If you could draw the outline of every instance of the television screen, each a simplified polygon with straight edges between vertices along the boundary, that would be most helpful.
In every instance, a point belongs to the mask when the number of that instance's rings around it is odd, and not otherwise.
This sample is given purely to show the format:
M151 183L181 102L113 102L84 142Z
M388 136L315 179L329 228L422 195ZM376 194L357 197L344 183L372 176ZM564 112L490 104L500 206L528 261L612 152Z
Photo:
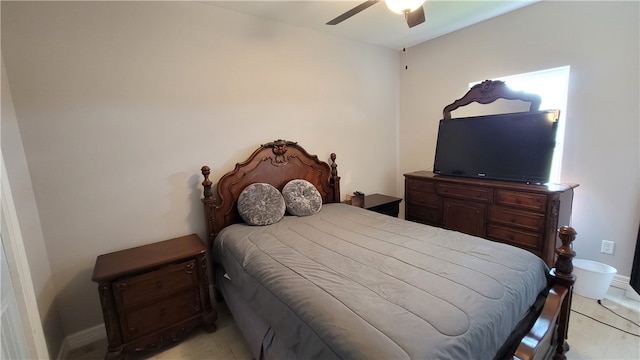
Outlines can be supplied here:
M548 183L551 168L558 122L559 110L547 110L545 111L512 113L440 120L434 164L434 174L538 183Z

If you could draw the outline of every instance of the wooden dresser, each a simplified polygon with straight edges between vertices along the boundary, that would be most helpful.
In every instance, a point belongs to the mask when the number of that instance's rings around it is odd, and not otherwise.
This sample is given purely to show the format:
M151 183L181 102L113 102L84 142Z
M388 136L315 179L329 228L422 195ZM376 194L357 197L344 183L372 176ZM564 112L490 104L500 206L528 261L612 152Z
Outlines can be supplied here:
M526 249L539 256L551 267L554 263L554 249L560 245L556 230L561 226L569 225L572 206L573 190L578 184L560 184L538 185L514 182L464 178L436 175L428 171L418 171L405 174L405 218L408 220L459 231L492 240L506 243Z
M108 350L105 359L122 359L128 353L139 350L155 350L182 340L196 325L204 324L207 331L215 331L216 314L211 306L207 276L207 267L204 242L195 234L98 256L96 262L92 280L98 283L98 290L102 306L108 341Z

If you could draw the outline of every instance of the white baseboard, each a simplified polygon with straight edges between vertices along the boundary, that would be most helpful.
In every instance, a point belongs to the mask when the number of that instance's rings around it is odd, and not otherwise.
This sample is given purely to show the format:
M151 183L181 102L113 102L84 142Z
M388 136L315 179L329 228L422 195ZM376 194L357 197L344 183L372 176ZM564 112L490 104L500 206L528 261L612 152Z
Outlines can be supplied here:
M106 329L104 324L100 324L95 326L70 335L65 338L62 345L58 355L57 360L61 360L66 358L67 354L71 351L84 346L106 338Z
M624 296L632 300L640 301L640 296L630 285L630 277L620 275L616 274L612 281L611 286L625 291Z
M611 284L612 288L613 287L621 289L626 290L628 286L630 281L630 277L624 276L617 274L615 274Z
M68 354L70 351L68 343L67 338L64 339L57 356L56 360L63 360L67 358Z
M95 326L70 335L64 339L57 357L57 360L64 360L70 351L74 350L106 338L106 329L104 324L100 324ZM210 292L213 293L215 287L211 284L209 287Z
M637 293L630 285L627 286L624 296L628 298L635 301L639 301L640 303L640 294Z

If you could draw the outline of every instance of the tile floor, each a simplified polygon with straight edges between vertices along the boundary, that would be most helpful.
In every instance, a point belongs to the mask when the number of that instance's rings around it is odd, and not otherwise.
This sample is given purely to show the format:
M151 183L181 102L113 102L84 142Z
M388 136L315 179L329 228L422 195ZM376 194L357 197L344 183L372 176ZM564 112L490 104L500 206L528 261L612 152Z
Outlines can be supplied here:
M600 306L596 300L574 295L570 324L569 341L571 348L567 355L568 360L609 360L640 359L640 337L631 334L640 335L640 327L615 315L613 311L640 325L640 302L633 301L625 297L623 290L611 288ZM247 345L226 306L218 305L217 332L209 333L199 329L195 331L182 343L158 353L141 353L135 356L134 360L150 359L155 360L198 360L203 359L228 360L247 360L252 358ZM71 351L63 360L86 360L103 359L107 345L105 339ZM616 326L618 330L600 322Z
M640 359L640 302L631 300L625 297L623 290L611 287L605 298L601 301L602 306L595 300L577 295L574 295L570 320L568 341L571 347L567 355L568 360L607 359L615 360L622 359ZM625 317L626 320L612 313L612 311ZM618 329L606 325L601 322L617 327Z

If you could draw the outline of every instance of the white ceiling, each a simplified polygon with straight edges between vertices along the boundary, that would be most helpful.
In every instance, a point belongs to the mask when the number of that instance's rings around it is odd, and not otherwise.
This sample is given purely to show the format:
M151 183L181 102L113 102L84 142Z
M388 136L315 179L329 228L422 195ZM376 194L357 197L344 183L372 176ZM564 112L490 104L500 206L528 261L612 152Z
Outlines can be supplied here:
M383 1L376 4L337 25L325 25L328 21L365 1L337 0L319 0L311 1L299 0L279 1L265 0L251 1L237 0L235 1L205 1L208 4L294 25L314 29L322 32L394 49L400 49L420 43L531 4L540 0L427 0L424 5L426 22L411 29L407 26L403 16L391 12Z

